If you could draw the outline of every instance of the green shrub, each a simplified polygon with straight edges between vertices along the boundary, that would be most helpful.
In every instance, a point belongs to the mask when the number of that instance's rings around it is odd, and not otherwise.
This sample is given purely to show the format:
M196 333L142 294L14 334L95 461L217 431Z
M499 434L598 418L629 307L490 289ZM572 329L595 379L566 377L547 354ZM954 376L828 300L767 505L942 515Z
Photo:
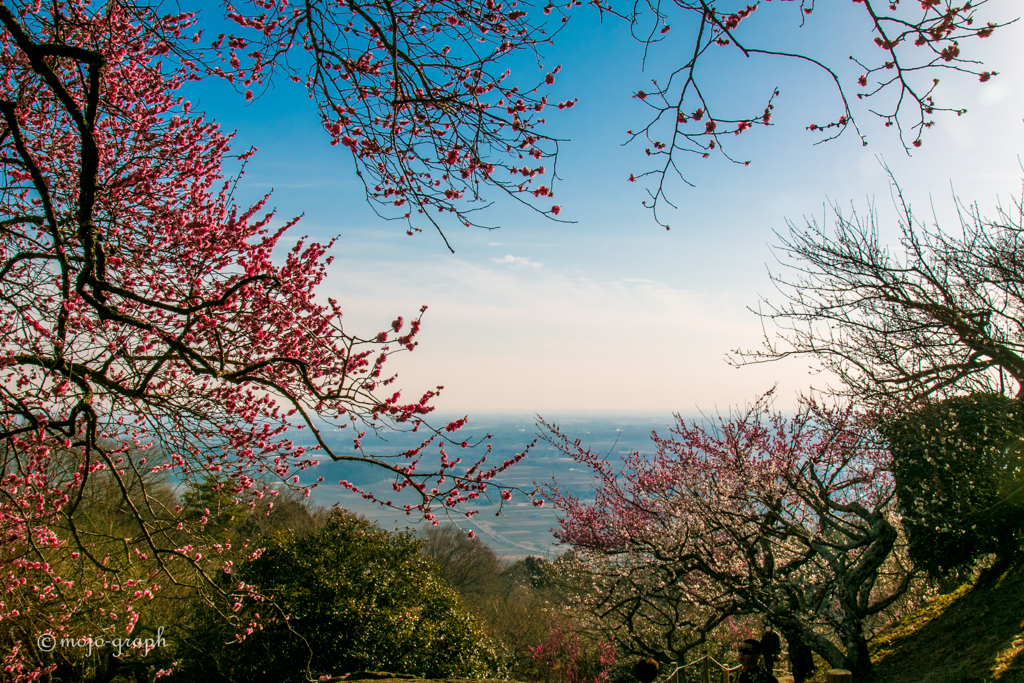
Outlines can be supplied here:
M229 642L234 636L224 626L204 628L201 617L190 640L192 650L182 663L179 678L200 680L305 681L308 674L334 676L362 670L378 670L436 678L463 677L482 678L500 676L499 656L475 617L466 611L454 591L442 582L436 565L419 554L420 542L408 533L387 533L369 522L336 510L320 528L301 536L277 533L260 542L266 548L258 558L244 562L232 579L253 585L264 595L273 596L273 604L246 599L236 615L243 625L252 621L256 627L240 642Z

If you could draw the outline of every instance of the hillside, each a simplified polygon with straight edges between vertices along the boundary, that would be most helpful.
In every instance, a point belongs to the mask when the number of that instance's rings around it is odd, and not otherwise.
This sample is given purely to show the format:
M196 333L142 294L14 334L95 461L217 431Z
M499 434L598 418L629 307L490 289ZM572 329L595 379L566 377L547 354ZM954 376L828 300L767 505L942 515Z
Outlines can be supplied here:
M966 585L950 595L942 596L898 624L890 632L872 642L879 683L959 683L997 681L1001 683L1024 683L1024 563L997 577L982 581L974 586Z
M1024 562L1000 576L962 587L954 593L940 597L899 623L889 632L875 639L871 643L878 683L1024 683ZM376 683L425 683L413 677L371 672L361 672L332 681L372 681ZM447 683L484 683L479 681L450 681Z

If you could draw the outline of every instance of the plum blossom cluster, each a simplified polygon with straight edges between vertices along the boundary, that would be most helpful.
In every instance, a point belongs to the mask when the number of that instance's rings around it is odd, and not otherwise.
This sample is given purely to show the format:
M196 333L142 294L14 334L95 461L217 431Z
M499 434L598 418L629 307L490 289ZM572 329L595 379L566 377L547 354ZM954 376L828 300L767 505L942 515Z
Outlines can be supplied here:
M662 79L652 81L650 90L638 90L633 97L646 105L652 116L644 126L628 131L629 142L642 141L654 166L628 179L649 178L652 186L643 205L652 210L659 224L669 227L660 214L663 205L674 206L666 194L666 180L674 177L690 185L679 162L692 155L705 159L715 153L734 163L749 165L751 161L736 157L729 151L733 138L757 126L770 126L778 89L769 87L756 105L721 104L722 96L709 86L709 68L724 50L737 50L745 57L782 57L804 63L822 71L835 86L836 116L830 121L809 123L806 129L821 136L820 141L831 140L850 130L866 145L868 140L859 128L851 102L871 99L870 113L883 119L885 127L895 127L907 152L922 144L922 133L933 126L935 112L966 113L965 109L936 102L937 76L951 72L969 73L984 83L997 74L960 52L970 39L985 39L1007 23L983 19L988 2L948 2L936 0L917 2L854 0L847 22L866 21L875 41L862 56L850 58L860 71L852 75L790 45L775 45L759 39L756 25L764 13L790 10L789 4L761 0L745 6L721 2L663 2L649 0L622 17L630 22L635 39L645 44L649 56L661 48L690 56ZM814 28L813 2L801 1L798 8L800 27ZM672 24L685 24L685 31L671 31ZM856 100L851 100L850 87L856 91Z
M885 91L896 90L899 97L890 97L884 106L871 111L882 118L886 127L896 127L905 148L921 147L923 131L934 126L933 115L937 112L951 112L959 116L966 113L967 109L937 104L933 97L940 78L918 78L916 72L938 73L942 70L964 73L975 76L983 84L998 73L984 69L978 61L961 57L961 42L973 38L986 39L1003 24L979 19L978 10L985 2L942 2L938 0L920 0L920 20L909 22L895 13L896 3L890 8L893 14L872 14L876 46L886 53L882 61L851 58L864 71L858 78L858 85L867 90L857 93L858 100L874 97ZM828 127L811 125L809 130L824 130ZM903 113L910 109L910 121L905 120ZM847 122L839 122L835 125L843 126Z
M557 673L565 683L587 683L591 680L595 683L608 683L611 679L611 668L615 664L617 653L614 640L598 640L596 645L597 651L597 669L592 676L587 676L583 666L586 657L580 636L580 629L571 622L563 623L556 619L548 640L537 646L528 646L532 660L545 673L549 680Z
M501 514L505 504L513 500L513 491L519 490L537 507L545 505L539 489L521 490L516 487L501 488L494 483L497 477L528 456L535 442L499 464L487 465L493 449L490 434L473 445L466 441L454 444L444 439L439 432L433 432L416 446L389 457L389 467L396 475L391 487L395 495L405 499L410 492L416 502L404 503L397 499L381 496L345 480L338 481L341 487L381 506L402 511L407 515L415 515L429 521L435 526L440 524L439 514L449 518L458 517L469 519L478 514L479 510L465 508L483 497L489 497L492 487L497 493L499 507L497 513ZM452 446L462 449L483 447L484 451L467 468L461 457L451 457L447 449ZM432 470L423 472L416 471L428 448L435 444L438 449L438 458L431 460ZM447 425L446 431L454 431L466 423L468 419L462 418ZM356 438L353 445L361 454L361 459L374 458L371 454L363 452L360 440ZM362 431L357 437L366 436Z
M552 35L532 18L533 6L523 0L378 0L342 3L326 0L297 3L277 0L247 3L245 8L228 7L228 16L237 26L236 34L218 36L212 44L230 68L216 67L216 72L245 89L248 98L278 72L305 86L319 107L322 123L334 144L346 147L374 205L382 216L408 221L410 234L424 221L441 230L443 219L454 219L459 224L481 226L473 212L486 204L487 187L525 202L552 195L534 188L535 176L553 176L541 161L555 156L558 142L538 131L547 110L572 107L576 100L552 101L542 91L552 86L561 67L551 68L527 85L518 84L505 64L513 53L534 51ZM556 215L560 210L533 203L534 208Z

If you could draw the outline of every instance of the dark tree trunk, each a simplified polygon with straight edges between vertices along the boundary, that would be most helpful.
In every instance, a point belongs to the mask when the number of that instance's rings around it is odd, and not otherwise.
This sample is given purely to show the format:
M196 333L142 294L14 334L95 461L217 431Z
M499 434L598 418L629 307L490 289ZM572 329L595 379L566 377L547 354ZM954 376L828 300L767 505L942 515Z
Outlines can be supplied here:
M863 637L858 634L857 637L848 638L846 643L847 649L846 659L844 667L852 673L854 682L869 681L874 679L874 673L866 641Z
M796 683L801 683L809 678L815 669L812 649L801 640L798 632L785 629L780 629L787 643L788 655L793 676Z

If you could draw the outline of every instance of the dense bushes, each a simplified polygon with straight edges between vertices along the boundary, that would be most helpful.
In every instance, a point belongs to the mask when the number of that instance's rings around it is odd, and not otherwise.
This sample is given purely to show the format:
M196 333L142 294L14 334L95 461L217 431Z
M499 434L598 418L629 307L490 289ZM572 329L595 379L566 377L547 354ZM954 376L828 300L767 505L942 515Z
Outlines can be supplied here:
M620 673L623 681L634 682L631 660L618 660L616 643L594 622L571 607L573 592L586 589L566 579L565 557L550 561L530 555L511 563L497 558L493 551L477 537L471 539L454 525L426 528L422 552L441 566L442 578L459 593L467 607L480 618L488 634L499 644L513 680L540 683L610 683Z
M463 607L456 593L441 580L436 565L419 554L420 542L408 533L387 533L369 522L336 510L321 527L303 535L274 533L261 543L266 550L240 565L232 581L253 585L258 592L273 597L273 604L249 599L234 613L253 630L239 642L232 642L233 631L201 618L194 625L189 639L191 651L186 654L179 677L198 680L303 681L309 676L338 675L360 670L383 670L432 678L463 677L493 677L500 674L499 656L476 618Z
M890 444L901 514L910 545L910 555L916 566L940 576L971 567L983 555L995 553L1005 560L1020 550L1024 523L1024 469L1021 455L1024 444L1024 406L1018 401L996 394L979 393L945 400L907 414L882 429Z
M457 591L468 609L480 619L486 632L499 646L512 679L524 681L537 681L537 666L532 649L549 640L558 604L564 601L548 583L547 569L551 564L537 557L528 557L511 564L504 562L478 537L471 539L454 525L444 525L425 529L422 553L440 566L442 578Z
M186 546L190 555L202 554L210 563L202 585L179 580L151 587L147 568L116 543L129 513L113 479L103 471L92 474L72 520L90 552L116 573L117 579L60 546L40 549L38 558L73 580L58 597L75 600L88 591L94 594L94 609L78 611L57 638L96 637L111 620L122 626L116 635L129 640L162 637L159 646L150 651L104 645L88 649L66 646L30 652L53 681L151 680L160 670L172 681L192 683L223 681L305 681L308 677L374 669L436 677L492 677L506 675L511 652L527 648L501 645L446 580L474 594L475 608L508 622L508 634L525 635L534 619L537 602L512 599L509 586L497 578L503 567L490 549L455 532L449 540L468 543L484 564L471 563L456 575L449 560L446 579L435 562L421 553L425 541L407 533L387 533L370 522L340 511L326 512L290 489L276 490L252 508L236 503L220 479L208 478L176 490L163 474L150 475L145 496L132 486L129 499L141 510L153 510L196 527L188 538L168 523L165 543ZM8 632L0 633L0 649L11 651L13 637L34 640L49 625L24 619L10 621ZM9 595L2 603L21 610L29 596ZM146 592L125 611L124 598L137 590ZM73 531L58 527L61 538ZM46 613L35 605L36 617Z

